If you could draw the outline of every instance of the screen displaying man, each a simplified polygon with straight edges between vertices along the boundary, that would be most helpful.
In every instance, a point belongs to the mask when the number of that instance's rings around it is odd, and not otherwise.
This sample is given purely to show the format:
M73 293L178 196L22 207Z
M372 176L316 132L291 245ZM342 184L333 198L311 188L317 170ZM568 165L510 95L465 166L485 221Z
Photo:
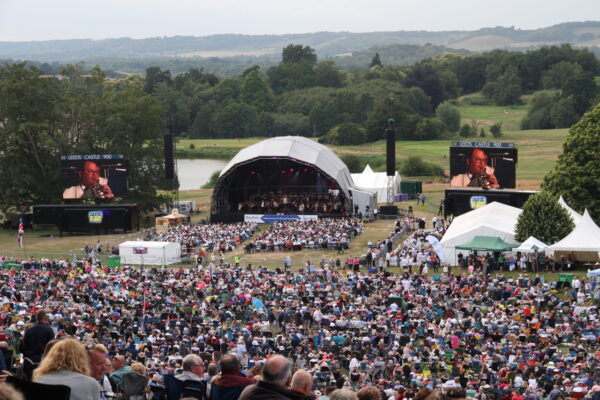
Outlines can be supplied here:
M92 161L85 161L82 167L77 173L80 183L76 185L66 188L63 194L63 199L86 199L90 200L97 199L110 199L114 197L112 190L108 185L108 179L100 176L101 174L101 169L99 165Z
M466 159L467 171L464 173L453 176L450 185L452 187L479 187L487 189L490 188L501 188L494 173L494 168L488 165L488 156L484 150L478 148L474 148L471 153L470 157Z

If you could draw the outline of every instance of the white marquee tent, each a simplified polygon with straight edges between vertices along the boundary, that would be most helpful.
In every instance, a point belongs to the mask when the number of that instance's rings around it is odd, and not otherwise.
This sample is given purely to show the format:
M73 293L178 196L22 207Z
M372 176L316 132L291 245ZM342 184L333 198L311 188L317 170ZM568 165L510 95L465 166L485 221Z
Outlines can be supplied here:
M386 172L374 172L368 163L362 173L352 174L351 175L354 182L357 186L376 190L377 194L377 203L383 203L387 202L387 193L388 177ZM392 177L393 181L393 195L400 193L400 185L401 179L399 173L395 170L395 175Z
M457 264L457 252L456 247L472 240L477 236L486 236L497 237L508 243L514 243L516 248L517 243L514 237L518 218L522 210L514 207L497 202L493 202L467 213L459 216L454 219L440 242L446 260L451 264Z
M547 247L547 254L556 256L560 254L571 254L576 261L598 261L600 256L600 228L595 223L586 209L581 219L572 232L560 241L552 245Z
M532 253L536 251L543 252L548 246L548 245L536 238L531 236L517 248L513 248L513 252Z
M560 196L558 201L561 206L566 210L571 217L575 226L577 226L582 218L582 215L578 213L569 206L568 205L562 196Z
M154 265L169 265L181 262L181 247L180 243L170 242L146 241L127 241L119 244L119 253L122 265L129 264Z

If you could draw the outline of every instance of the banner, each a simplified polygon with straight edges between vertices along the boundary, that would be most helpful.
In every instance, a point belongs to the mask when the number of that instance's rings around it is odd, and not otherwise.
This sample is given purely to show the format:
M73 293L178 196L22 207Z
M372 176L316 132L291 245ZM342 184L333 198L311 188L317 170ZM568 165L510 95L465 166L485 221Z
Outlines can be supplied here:
M244 214L244 222L263 223L288 222L291 221L309 221L318 219L318 215L280 215L248 214Z

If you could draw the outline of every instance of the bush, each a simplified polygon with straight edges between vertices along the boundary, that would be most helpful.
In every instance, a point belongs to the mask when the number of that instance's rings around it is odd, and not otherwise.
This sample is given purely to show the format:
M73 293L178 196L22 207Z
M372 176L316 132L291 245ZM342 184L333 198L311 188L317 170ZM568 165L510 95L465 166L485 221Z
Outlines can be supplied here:
M187 147L190 149L195 149L195 144L193 143L189 143L191 144Z
M456 107L452 105L448 100L438 106L436 110L436 115L439 120L445 125L446 129L450 132L458 132L460 128L460 123L461 117L460 113Z
M503 136L502 127L502 122L496 122L498 123L494 123L489 129L489 130L491 134L494 138L501 138L499 137Z
M401 171L402 176L443 176L444 172L441 167L433 163L424 160L419 156L411 156L402 164Z
M210 178L209 181L202 186L202 189L211 189L215 187L216 183L221 172L221 170L213 172L213 173Z

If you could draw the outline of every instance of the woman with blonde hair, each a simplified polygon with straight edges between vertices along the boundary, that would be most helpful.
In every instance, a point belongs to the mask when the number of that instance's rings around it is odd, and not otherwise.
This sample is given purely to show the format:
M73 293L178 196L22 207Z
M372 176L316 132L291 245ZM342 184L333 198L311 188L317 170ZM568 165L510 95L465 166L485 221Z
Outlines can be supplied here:
M73 339L65 339L57 342L43 359L38 368L33 371L33 381L38 383L56 385L65 385L71 388L70 400L80 400L99 399L100 395L100 386L96 380L89 375L91 374L90 367L89 356L83 345Z

